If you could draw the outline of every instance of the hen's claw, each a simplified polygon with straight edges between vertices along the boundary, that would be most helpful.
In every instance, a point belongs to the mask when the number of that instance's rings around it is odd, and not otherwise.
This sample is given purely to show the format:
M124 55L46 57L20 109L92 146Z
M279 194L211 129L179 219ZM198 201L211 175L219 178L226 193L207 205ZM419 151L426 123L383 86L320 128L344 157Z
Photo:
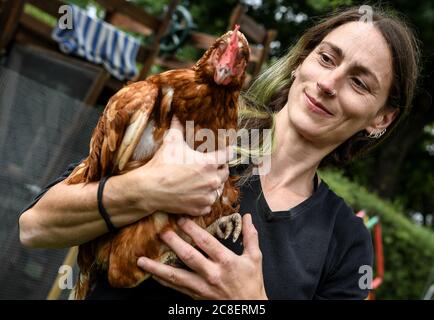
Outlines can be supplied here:
M237 240L241 232L242 228L242 218L239 213L235 213L228 216L224 216L218 219L211 224L207 227L207 231L213 235L222 239L227 239L232 232L233 236L233 243Z
M160 262L164 264L169 265L175 267L181 268L185 268L186 266L178 256L172 251L169 251L165 253L160 257Z
M215 220L212 224L208 226L206 230L211 234L222 239L227 239L233 233L233 243L237 240L241 232L242 228L242 218L239 213L235 213L228 216L224 216ZM174 252L170 250L164 253L160 258L160 262L175 267L189 269L177 256Z

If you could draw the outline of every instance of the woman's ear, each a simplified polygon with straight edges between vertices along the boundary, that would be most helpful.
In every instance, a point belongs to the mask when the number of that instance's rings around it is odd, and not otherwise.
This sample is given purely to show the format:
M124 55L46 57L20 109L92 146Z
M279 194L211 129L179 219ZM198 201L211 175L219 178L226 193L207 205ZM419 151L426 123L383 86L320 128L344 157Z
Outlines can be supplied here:
M296 79L300 66L299 64L295 69L292 70L291 75L291 79L294 80Z
M385 108L385 110L379 112L379 114L375 117L370 126L366 127L365 129L368 133L377 132L387 128L395 119L398 115L400 110L397 108Z

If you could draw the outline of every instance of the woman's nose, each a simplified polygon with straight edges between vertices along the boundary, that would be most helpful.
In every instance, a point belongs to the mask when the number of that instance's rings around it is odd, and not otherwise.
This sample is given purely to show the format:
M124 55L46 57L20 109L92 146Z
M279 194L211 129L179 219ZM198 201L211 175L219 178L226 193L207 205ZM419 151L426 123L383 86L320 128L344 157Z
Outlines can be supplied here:
M327 85L322 82L317 82L317 87L321 93L325 94L326 95L331 97L336 95L336 90L332 88L333 87Z
M334 96L338 93L337 92L336 86L337 87L338 76L336 72L329 72L326 77L324 77L320 80L317 83L317 87L321 94L323 94L327 96Z

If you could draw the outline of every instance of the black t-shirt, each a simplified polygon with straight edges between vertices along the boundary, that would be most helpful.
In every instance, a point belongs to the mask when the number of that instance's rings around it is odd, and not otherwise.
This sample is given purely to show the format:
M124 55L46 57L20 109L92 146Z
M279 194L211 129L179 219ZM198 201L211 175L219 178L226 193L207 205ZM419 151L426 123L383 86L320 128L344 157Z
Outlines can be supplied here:
M371 237L362 220L356 216L350 207L323 182L319 186L310 197L295 207L287 211L272 212L264 197L258 176L254 176L241 189L240 214L251 213L254 224L258 232L260 248L263 256L263 273L266 292L269 299L365 299L369 291L359 287L359 281L363 275L358 269L363 266L372 266L373 258L373 251ZM120 289L110 287L105 276L101 275L87 299L174 299L181 300L191 298L169 288L162 286L153 279L148 279L136 288ZM72 171L76 164L71 164L62 176L46 187L25 210L34 205L50 187L66 178ZM229 248L238 254L242 254L241 237L235 244L230 240L221 241Z

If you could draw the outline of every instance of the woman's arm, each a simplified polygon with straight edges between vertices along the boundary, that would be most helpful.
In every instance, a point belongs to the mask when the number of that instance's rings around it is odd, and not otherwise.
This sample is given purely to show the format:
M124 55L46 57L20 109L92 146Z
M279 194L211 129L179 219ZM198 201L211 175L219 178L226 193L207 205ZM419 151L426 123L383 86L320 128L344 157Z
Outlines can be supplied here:
M151 161L145 165L122 175L112 177L108 179L104 189L103 204L109 214L114 225L120 227L134 222L157 210L194 215L200 215L209 213L214 202L218 188L222 188L229 174L227 165L223 165L228 159L230 150L224 150L213 153L205 154L192 150L185 143L181 132L182 126L174 120L171 132L164 141L162 146ZM49 189L37 203L22 214L19 221L20 229L20 239L23 244L30 247L39 247L56 248L74 246L91 240L107 232L106 224L99 214L96 195L98 186L97 182L85 184L68 185L64 182L60 182ZM183 158L191 161L180 161L180 155L191 155ZM169 155L176 155L176 159L170 159Z
M20 239L23 244L30 247L36 247L59 248L77 245L93 239L107 232L106 224L99 214L96 197L98 183L68 185L63 181L50 188L36 204L22 214L19 221L20 229ZM134 222L152 212L150 208L139 208L133 194L128 192L129 180L134 177L126 176L114 176L108 180L104 189L104 195L103 202L106 209L110 214L113 224L118 227Z

